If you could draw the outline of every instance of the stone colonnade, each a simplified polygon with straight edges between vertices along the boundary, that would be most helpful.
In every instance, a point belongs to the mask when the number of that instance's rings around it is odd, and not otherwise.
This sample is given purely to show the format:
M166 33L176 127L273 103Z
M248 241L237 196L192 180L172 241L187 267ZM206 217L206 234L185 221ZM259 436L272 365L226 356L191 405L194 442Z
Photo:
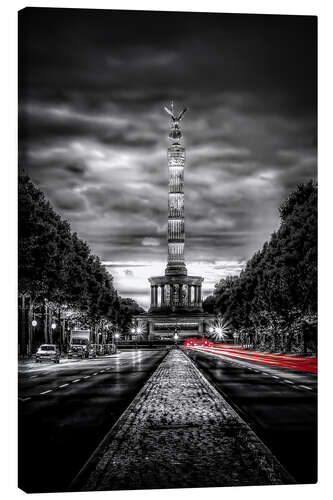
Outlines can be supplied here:
M151 307L155 308L168 306L173 307L173 306L194 307L201 307L202 297L202 284L173 283L168 284L151 284ZM169 287L168 294L166 287Z

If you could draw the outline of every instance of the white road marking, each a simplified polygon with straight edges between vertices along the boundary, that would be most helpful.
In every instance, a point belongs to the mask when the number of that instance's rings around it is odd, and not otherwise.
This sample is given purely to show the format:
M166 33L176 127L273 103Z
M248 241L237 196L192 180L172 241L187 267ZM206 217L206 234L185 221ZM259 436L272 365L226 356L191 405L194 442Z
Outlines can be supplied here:
M100 373L102 373L106 370L101 370Z
M263 375L270 376L270 374L265 372L262 372Z
M97 375L97 372L96 372L94 373L93 374L93 375Z
M82 377L85 379L90 378L90 375L86 376Z
M41 392L40 395L46 394L51 392L54 390L46 390L48 391Z
M273 375L272 377L276 379L280 379L280 377L276 376Z
M311 390L312 390L312 388L307 386L301 385L298 386L306 389Z
M288 380L284 380L285 383L294 384L294 382Z
M25 397L27 398L19 397L19 400L24 402L31 399L31 397Z
M75 383L80 381L82 379L75 379L77 380L73 380L72 383Z
M69 385L69 383L66 383L59 386L59 388L61 388L65 387Z

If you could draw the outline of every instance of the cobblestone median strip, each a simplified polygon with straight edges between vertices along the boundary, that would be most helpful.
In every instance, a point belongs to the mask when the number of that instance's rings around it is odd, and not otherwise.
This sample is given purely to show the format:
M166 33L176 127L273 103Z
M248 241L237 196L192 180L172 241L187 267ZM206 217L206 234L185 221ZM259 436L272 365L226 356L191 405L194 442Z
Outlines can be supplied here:
M288 484L294 483L293 479L251 429L231 407L181 350L172 350L160 365L105 439L92 458L73 483L71 489L84 491L165 488Z

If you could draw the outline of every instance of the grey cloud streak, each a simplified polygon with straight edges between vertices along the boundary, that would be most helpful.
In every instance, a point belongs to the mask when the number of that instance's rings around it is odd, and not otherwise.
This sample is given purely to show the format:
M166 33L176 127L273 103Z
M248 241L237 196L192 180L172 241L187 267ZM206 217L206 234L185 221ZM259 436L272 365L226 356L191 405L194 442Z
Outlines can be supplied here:
M140 263L149 259L164 269L166 256L167 176L166 156L168 121L162 107L173 97L177 104L190 106L183 125L187 158L185 178L186 256L189 262L210 262L218 281L222 271L214 265L215 261L238 262L234 269L260 247L278 225L278 207L281 201L298 183L316 176L317 153L316 80L316 21L313 17L138 13L60 9L26 9L20 13L20 95L19 154L20 164L44 191L57 210L104 261ZM140 267L128 267L129 271L136 273Z

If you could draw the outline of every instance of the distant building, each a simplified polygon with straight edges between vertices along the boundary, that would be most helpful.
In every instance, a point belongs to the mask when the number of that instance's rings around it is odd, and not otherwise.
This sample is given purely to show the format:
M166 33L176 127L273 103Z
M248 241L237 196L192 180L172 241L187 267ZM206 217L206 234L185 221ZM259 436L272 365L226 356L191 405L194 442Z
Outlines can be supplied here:
M172 118L169 140L173 141L167 152L169 174L168 207L168 261L164 276L153 277L149 278L151 289L151 303L148 313L135 317L138 326L148 339L171 338L177 333L180 337L184 337L196 335L203 336L207 330L208 326L214 321L214 316L204 312L202 308L202 283L204 279L199 276L188 276L184 256L185 234L184 195L185 148L179 144L182 136L179 124L186 110L175 117L172 103L171 110L165 108Z

